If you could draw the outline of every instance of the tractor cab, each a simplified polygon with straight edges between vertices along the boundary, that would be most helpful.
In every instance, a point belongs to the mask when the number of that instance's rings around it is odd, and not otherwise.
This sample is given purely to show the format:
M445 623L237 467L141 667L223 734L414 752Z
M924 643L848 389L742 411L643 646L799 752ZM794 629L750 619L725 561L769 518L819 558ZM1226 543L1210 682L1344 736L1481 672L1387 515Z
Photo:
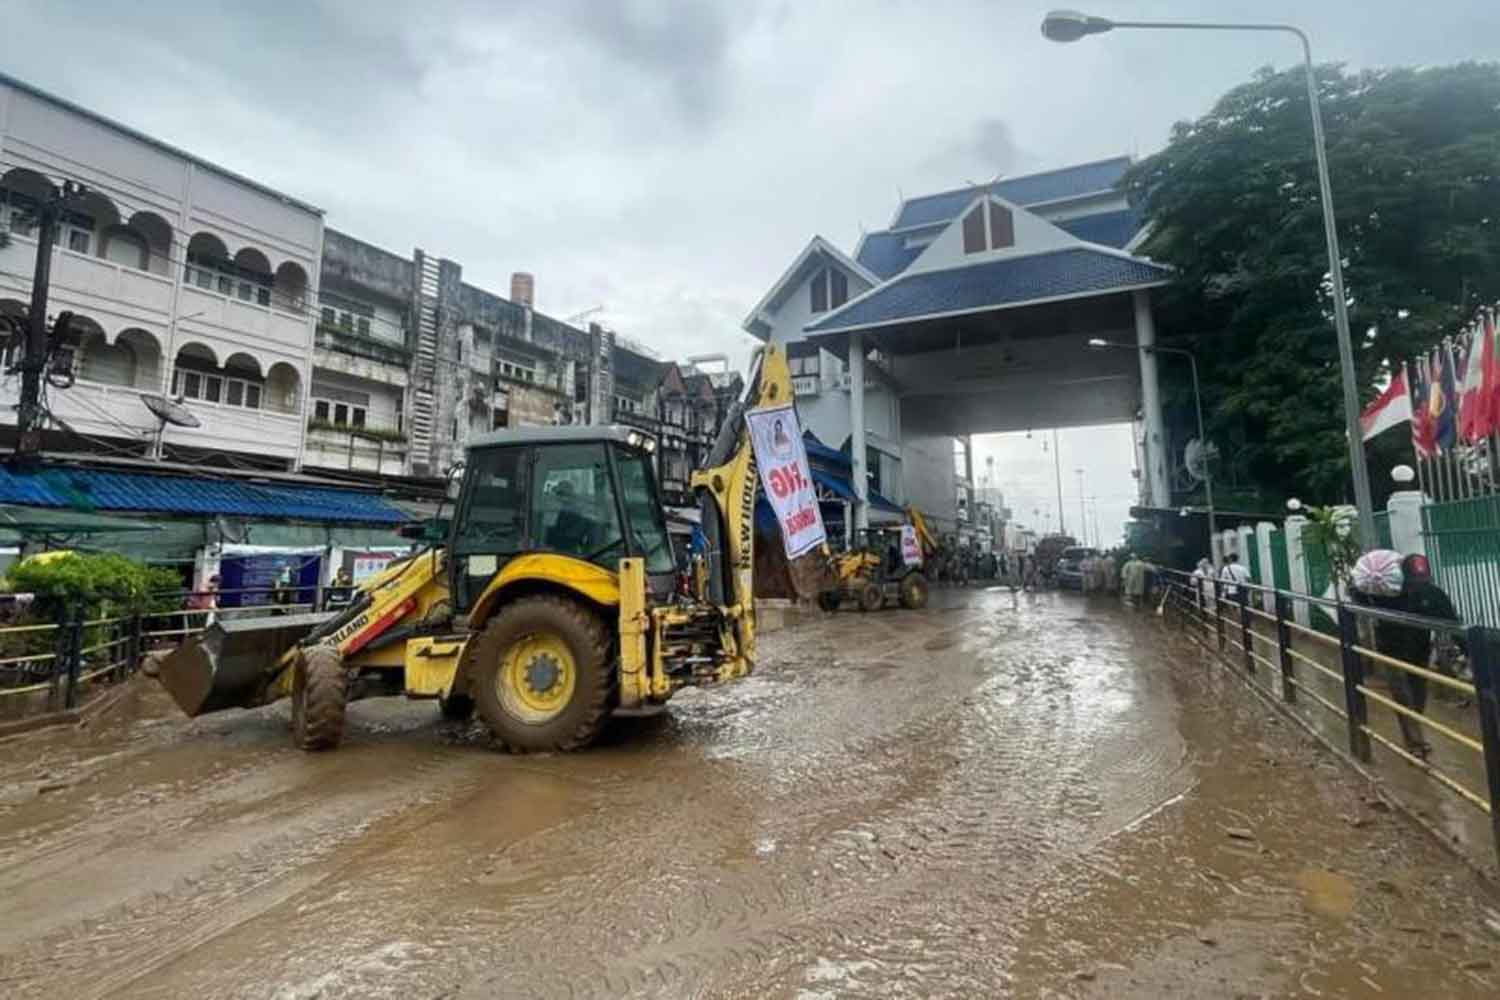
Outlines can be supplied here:
M563 556L613 574L622 558L640 558L644 562L648 591L659 600L671 594L677 569L652 466L655 439L619 425L504 429L481 436L470 445L450 535L449 579L454 611L467 614L500 572L517 557L541 555Z

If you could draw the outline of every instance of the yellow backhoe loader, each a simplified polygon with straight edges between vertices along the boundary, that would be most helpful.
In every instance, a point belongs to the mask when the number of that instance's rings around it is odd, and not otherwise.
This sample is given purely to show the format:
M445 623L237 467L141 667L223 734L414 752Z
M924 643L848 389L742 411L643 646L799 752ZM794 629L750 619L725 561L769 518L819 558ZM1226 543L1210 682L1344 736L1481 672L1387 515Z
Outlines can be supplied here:
M445 715L463 719L476 710L501 744L515 751L574 750L592 743L611 714L663 705L680 688L728 681L748 675L755 663L754 522L757 470L744 418L746 410L785 406L794 400L784 350L773 345L759 353L743 398L731 407L705 466L690 480L699 502L706 554L687 578L678 573L653 475L650 436L622 426L589 426L503 430L482 436L469 447L451 520L437 541L362 584L347 607L334 613L222 621L180 647L160 663L159 679L188 716L291 698L294 741L308 751L336 747L343 736L346 703L356 696L397 693L438 700ZM793 566L793 581L810 576Z

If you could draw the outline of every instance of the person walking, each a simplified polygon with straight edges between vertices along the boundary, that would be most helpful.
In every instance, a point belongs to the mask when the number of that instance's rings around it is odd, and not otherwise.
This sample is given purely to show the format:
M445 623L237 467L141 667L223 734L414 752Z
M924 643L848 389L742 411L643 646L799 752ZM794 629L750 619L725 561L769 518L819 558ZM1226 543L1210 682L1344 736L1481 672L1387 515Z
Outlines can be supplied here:
M1214 575L1211 561L1207 558L1200 558L1195 569L1192 574L1196 598L1200 612L1207 608L1213 592L1212 581Z
M1355 566L1351 595L1355 604L1460 624L1461 619L1449 596L1432 578L1430 562L1423 554L1412 554L1402 557L1390 550L1375 550L1362 556ZM1433 634L1428 628L1376 619L1374 628L1376 650L1386 656L1423 669L1429 668L1433 647ZM1396 701L1416 713L1423 714L1428 700L1428 682L1426 677L1395 667L1386 667L1388 685ZM1431 753L1431 744L1425 740L1421 723L1398 712L1398 722L1409 753L1424 759ZM1391 563L1400 558L1399 570L1393 570ZM1456 640L1462 650L1462 638Z
M1240 562L1238 553L1232 552L1226 556L1225 565L1221 571L1220 578L1226 583L1225 595L1228 599L1237 601L1248 595L1247 591L1243 593L1241 585L1251 583L1251 575L1248 569Z

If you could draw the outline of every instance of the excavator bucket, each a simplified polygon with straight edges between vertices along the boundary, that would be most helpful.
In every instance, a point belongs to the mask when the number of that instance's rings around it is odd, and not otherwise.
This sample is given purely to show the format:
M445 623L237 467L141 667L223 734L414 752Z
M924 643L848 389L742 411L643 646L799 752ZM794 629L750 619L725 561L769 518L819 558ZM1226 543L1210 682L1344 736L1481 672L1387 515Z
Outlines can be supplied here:
M160 663L158 679L188 717L239 707L251 707L263 703L266 688L276 675L282 657L316 627L331 618L333 613L309 613L305 614L223 620L208 627L201 635L188 639Z

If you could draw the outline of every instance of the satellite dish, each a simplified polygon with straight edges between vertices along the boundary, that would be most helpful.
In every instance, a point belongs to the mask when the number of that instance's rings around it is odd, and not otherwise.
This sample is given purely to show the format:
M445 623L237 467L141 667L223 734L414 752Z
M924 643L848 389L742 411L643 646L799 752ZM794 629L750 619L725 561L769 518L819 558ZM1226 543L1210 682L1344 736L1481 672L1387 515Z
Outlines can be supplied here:
M158 425L151 451L151 457L160 462L163 454L163 442L165 427L169 424L177 426L193 428L201 426L199 419L179 401L172 401L161 395L142 393L140 398L149 411L158 418Z
M243 544L249 539L249 524L247 520L242 518L232 518L221 515L216 515L215 522L221 541L233 544Z
M1205 443L1196 438L1189 440L1184 450L1184 464L1189 475L1198 482L1207 479L1210 463L1218 458L1218 448L1211 442Z
M173 401L159 395L142 393L140 397L143 403L152 414L156 416L163 426L169 424L176 426L195 428L201 426L199 419L179 401Z

